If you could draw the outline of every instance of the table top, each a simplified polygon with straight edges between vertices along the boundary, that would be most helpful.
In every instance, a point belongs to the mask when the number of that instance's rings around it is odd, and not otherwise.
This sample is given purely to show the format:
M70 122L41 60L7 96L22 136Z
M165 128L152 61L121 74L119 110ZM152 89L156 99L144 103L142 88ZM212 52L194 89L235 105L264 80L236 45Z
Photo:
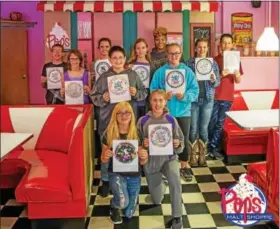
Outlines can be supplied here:
M232 111L226 112L226 115L241 128L250 130L257 129L263 129L268 128L279 127L279 109L269 109L267 110L250 110L236 111Z
M33 134L31 133L0 133L1 135L1 159L10 152L18 146L23 144L31 138L33 137Z

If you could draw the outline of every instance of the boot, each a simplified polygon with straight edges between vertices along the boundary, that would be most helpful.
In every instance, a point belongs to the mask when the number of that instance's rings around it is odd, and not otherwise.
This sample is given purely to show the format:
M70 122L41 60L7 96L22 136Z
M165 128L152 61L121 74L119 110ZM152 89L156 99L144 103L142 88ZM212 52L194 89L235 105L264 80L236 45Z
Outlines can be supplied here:
M206 166L207 166L206 160L207 148L207 141L205 144L200 138L198 142L199 146L199 161L198 159L199 166L205 167Z
M189 140L188 144L190 157L189 162L191 167L193 167L198 166L198 163L196 155L197 155L198 146L198 142L196 139L192 144Z

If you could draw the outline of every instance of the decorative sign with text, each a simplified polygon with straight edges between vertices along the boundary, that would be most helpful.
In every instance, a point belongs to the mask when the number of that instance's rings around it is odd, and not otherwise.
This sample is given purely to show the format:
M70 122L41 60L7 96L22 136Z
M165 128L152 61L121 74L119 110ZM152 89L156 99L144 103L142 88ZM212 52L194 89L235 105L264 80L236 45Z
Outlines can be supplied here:
M46 45L50 50L54 44L59 44L63 45L63 46L65 50L69 50L71 47L71 42L69 37L67 33L63 28L59 22L56 22L52 29L49 33L46 40Z

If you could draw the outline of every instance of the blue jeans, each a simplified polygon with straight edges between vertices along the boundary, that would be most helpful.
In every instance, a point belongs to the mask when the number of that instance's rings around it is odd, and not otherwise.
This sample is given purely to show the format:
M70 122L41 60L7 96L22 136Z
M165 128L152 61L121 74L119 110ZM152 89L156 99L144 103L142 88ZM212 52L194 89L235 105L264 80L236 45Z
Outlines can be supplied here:
M208 129L209 137L209 141L208 148L209 152L212 152L220 150L219 149L224 124L226 116L226 112L230 110L232 103L232 101L228 101L216 100L214 102L213 110L211 118Z
M141 177L139 176L135 177L123 176L116 173L111 173L110 171L109 176L109 178L110 188L113 194L113 197L111 201L111 207L114 208L119 209L123 209L123 213L125 217L130 218L132 217L136 209L138 196L139 196L141 184Z
M193 102L191 108L191 118L190 137L190 141L193 143L197 138L198 136L204 143L208 141L208 127L210 120L213 108L214 101L209 101L209 103L206 99L200 98L199 97L198 102Z
M109 163L105 163L101 162L101 180L104 181L109 181L109 177L108 172Z

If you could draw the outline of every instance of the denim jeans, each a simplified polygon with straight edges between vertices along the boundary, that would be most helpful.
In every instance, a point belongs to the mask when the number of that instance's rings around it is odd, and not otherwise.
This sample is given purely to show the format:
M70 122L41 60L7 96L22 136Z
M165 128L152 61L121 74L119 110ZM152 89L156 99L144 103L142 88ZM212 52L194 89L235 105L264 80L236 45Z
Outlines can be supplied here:
M192 144L198 137L204 142L208 142L208 127L210 120L212 112L214 101L207 101L207 99L200 98L199 97L198 102L193 102L191 108L191 119L190 136L190 140Z
M119 174L110 172L109 174L109 178L110 188L113 194L113 197L111 201L111 207L114 208L119 209L123 209L123 215L128 218L132 217L136 209L138 196L139 196L141 184L141 177L139 176L135 177L123 176Z
M232 103L232 101L228 101L216 100L214 102L213 110L211 118L208 129L209 138L209 142L208 147L209 152L218 151L219 149L224 124L226 116L226 112L230 110Z
M101 180L104 181L109 181L109 177L108 172L109 163L105 163L101 162Z

